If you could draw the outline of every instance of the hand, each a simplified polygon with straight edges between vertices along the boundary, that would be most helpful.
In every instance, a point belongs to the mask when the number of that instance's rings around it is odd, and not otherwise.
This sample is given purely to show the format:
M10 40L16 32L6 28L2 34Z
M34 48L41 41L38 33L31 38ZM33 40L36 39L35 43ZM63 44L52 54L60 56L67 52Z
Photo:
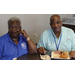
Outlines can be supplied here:
M20 34L21 34L26 38L28 38L29 37L25 30L21 30Z
M70 57L71 58L75 58L75 51L72 51L69 53Z
M45 54L47 51L42 47L41 47L37 49L37 52L40 54Z

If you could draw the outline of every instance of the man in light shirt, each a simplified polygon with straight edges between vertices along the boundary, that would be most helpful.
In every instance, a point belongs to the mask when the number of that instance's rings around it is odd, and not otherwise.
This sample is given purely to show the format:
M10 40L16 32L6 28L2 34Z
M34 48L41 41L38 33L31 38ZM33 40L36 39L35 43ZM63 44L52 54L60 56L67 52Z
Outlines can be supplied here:
M45 50L55 51L57 53L65 52L69 52L70 54L71 59L72 57L75 58L75 35L72 29L67 28L62 26L62 22L60 16L58 15L52 15L50 19L50 24L51 28L47 30L45 30L42 34L37 46L38 50L37 49L38 53L43 54L44 54L48 51Z

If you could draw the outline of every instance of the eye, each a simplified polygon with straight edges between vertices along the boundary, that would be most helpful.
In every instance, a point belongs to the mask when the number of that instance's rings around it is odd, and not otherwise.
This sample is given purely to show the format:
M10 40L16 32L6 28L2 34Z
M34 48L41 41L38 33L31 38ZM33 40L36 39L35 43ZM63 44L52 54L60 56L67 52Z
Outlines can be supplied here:
M15 26L16 30L17 29L21 28L19 26Z
M56 23L51 23L51 25L54 25Z
M19 27L15 26L16 29L19 29L17 28Z
M12 27L9 27L9 29L12 29Z
M57 22L58 25L60 22Z

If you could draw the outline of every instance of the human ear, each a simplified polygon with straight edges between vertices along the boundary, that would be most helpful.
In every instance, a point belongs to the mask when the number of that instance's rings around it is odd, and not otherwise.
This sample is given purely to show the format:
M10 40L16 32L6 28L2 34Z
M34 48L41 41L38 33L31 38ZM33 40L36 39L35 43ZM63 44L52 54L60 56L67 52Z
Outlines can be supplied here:
M51 26L51 23L48 24Z
M20 26L20 30L22 30L22 26Z
M62 20L61 22L61 27L62 25Z

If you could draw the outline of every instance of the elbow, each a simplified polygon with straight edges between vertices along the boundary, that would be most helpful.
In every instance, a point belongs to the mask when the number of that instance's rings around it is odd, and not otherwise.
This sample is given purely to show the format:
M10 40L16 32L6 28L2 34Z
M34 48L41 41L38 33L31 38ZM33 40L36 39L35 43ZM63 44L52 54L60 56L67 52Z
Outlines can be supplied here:
M35 47L33 48L28 50L28 53L33 54L37 53L37 47Z

